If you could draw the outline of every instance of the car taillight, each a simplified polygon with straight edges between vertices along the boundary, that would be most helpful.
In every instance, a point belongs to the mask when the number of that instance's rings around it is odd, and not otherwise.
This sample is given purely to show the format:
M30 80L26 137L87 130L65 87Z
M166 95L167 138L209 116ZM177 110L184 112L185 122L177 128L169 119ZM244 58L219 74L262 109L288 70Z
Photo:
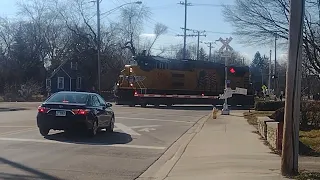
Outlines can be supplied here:
M87 115L89 112L89 110L85 109L74 109L72 110L74 114L79 115Z
M49 108L39 106L38 108L38 112L41 113L47 113L49 110Z

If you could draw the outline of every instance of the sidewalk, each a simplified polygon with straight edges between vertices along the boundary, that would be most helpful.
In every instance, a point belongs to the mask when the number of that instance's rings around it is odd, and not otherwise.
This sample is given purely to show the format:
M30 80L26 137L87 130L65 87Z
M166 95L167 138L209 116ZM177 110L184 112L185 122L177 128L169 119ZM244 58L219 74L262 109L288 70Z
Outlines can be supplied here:
M243 113L234 111L230 116L219 116L218 119L209 119L203 127L203 128L194 138L187 147L181 158L179 160L175 165L166 178L166 180L192 180L196 179L203 180L253 180L261 179L270 180L285 179L280 174L280 158L277 154L272 154L270 149L260 140L258 135L252 132L257 130L250 126L242 116Z

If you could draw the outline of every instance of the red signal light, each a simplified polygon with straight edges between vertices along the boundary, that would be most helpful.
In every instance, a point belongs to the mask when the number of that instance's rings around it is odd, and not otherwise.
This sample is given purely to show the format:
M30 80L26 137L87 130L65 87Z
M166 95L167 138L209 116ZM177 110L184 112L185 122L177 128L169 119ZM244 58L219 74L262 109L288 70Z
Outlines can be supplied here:
M230 71L233 75L236 71L233 69L235 68L230 68Z

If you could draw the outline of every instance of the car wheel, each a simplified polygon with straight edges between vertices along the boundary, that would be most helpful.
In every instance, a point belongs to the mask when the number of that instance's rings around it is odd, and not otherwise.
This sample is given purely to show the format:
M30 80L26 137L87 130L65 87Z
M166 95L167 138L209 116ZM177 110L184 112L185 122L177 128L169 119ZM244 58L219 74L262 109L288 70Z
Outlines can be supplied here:
M94 137L97 133L99 128L98 125L98 121L94 121L92 128L89 130L89 135L90 137Z
M49 133L50 129L44 128L39 128L40 134L43 136L47 136Z
M113 116L109 125L106 129L107 132L113 132L114 130L115 119Z

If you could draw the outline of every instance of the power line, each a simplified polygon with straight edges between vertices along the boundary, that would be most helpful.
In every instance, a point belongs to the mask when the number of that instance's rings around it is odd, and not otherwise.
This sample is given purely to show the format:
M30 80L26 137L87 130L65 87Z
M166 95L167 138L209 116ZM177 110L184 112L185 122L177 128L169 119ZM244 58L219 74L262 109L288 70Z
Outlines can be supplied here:
M206 6L219 7L220 7L224 5L212 4L205 4L197 3L193 3L192 6Z
M207 32L206 31L202 31L198 30L186 29L189 31L194 31L192 32L197 33L198 40L197 43L197 60L199 60L200 45L200 36L202 36L206 37L206 34L203 34Z
M224 32L210 31L206 31L207 33L218 34L234 34L230 32Z

